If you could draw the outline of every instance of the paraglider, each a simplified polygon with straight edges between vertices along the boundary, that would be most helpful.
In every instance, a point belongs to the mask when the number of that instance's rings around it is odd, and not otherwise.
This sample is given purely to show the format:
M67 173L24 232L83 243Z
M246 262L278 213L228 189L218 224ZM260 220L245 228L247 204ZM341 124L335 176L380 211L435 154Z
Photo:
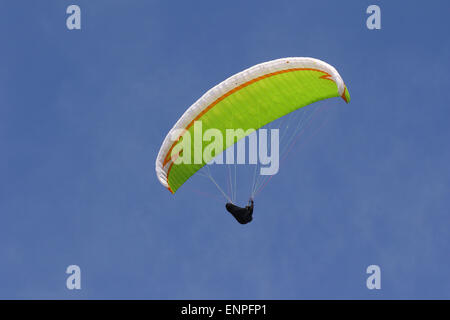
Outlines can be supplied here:
M294 111L318 101L334 97L341 97L345 102L350 103L350 95L341 77L334 67L318 59L302 57L292 57L279 59L259 64L234 75L209 90L199 99L181 116L167 135L159 151L156 161L156 175L161 184L173 194L191 177L219 154L256 130ZM196 122L200 122L203 130L211 129L224 136L229 129L239 129L244 133L232 140L224 139L215 139L214 146L192 143L188 142L195 134ZM227 209L230 213L237 212L230 198L220 189L223 194L228 200ZM251 214L242 221L251 220Z

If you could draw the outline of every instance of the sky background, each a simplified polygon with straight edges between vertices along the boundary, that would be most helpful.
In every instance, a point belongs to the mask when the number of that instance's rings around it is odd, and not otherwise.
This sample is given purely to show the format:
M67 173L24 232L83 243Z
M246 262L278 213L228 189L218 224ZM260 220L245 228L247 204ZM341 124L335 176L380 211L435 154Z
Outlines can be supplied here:
M441 1L199 1L78 0L0 1L0 252L0 298L17 299L342 299L450 298L450 218L450 156L449 1ZM244 226L237 223L224 209L225 201L199 195L193 189L219 194L208 180L189 181L173 196L157 180L153 165L164 137L183 112L208 89L235 73L261 62L289 56L309 56L324 60L337 68L348 87L353 101L347 106L340 98L323 102L328 112L326 125L311 139L292 154L255 201L254 222ZM82 7L82 31L69 31L66 27L66 9L72 3ZM72 264L81 266L82 290L67 290L65 269ZM367 30L366 9L371 3L381 6L382 30ZM366 289L366 267L372 264L381 266L381 290Z

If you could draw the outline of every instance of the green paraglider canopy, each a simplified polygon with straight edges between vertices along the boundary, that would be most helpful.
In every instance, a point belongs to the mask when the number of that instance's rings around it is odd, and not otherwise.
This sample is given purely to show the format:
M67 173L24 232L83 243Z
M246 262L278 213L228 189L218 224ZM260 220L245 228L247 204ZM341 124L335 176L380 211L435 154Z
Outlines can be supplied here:
M159 152L156 162L156 171L159 181L173 193L193 175L220 152L224 150L255 130L289 113L318 101L334 97L342 97L347 103L351 100L349 93L341 77L334 67L318 59L297 57L279 59L256 65L227 79L207 92L188 109L177 122L167 135ZM200 145L203 156L199 159L193 159L198 144L186 143L186 137L195 137L196 122L201 123L201 130L214 129L219 130L225 137L227 129L243 129L243 133L236 139L223 141L212 151L206 149L208 145ZM193 161L180 161L180 157L189 157Z

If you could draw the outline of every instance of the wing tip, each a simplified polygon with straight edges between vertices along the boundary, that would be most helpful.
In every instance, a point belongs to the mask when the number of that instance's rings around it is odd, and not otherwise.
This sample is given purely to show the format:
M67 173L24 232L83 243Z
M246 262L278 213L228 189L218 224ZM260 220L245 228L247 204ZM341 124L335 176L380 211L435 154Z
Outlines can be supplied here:
M342 99L348 104L350 101L351 100L350 95L347 89L347 87L344 87L344 91L342 95L341 96Z

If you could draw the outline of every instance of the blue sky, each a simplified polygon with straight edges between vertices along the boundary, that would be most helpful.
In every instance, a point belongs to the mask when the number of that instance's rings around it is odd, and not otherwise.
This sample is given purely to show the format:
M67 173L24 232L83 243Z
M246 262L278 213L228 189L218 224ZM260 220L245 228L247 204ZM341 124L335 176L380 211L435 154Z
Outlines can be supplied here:
M0 57L0 298L115 299L309 299L450 298L450 237L448 231L450 205L449 78L448 1L245 1L43 1L1 1L0 35L2 42ZM288 56L311 56L336 66L349 88L353 100L348 106L338 99L323 102L329 111L326 126L292 155L255 201L254 222L244 226L237 224L224 209L224 203L193 193L193 189L212 191L209 181L189 181L173 196L157 181L154 170L156 156L163 139L178 117L204 92L227 77L257 63ZM82 8L82 31L67 31L65 24L67 6L74 3ZM82 290L67 291L65 268L74 263L82 269ZM381 5L382 29L374 32L366 29L366 7L371 4ZM365 269L373 263L382 267L381 290L367 290Z

